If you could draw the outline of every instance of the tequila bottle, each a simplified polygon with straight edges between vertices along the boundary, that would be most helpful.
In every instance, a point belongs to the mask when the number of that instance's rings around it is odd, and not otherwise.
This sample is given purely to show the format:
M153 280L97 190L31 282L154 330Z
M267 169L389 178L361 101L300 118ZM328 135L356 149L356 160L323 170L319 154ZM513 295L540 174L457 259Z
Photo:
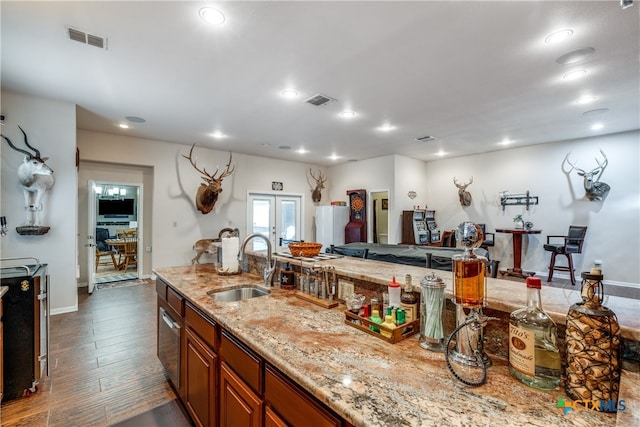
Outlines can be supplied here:
M557 343L557 327L555 323L542 309L540 296L541 282L540 278L534 277L528 277L526 281L527 289L527 307L511 312L509 331L509 364L511 374L523 383L529 386L546 390L554 389L559 385L561 377L561 366L560 355Z

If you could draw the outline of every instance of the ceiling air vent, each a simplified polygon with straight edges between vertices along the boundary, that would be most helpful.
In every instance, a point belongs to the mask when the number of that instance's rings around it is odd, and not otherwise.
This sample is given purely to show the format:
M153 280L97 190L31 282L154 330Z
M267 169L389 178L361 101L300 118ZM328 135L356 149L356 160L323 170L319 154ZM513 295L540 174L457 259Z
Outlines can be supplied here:
M311 104L315 106L322 106L327 104L328 103L336 101L336 99L324 95L318 94L317 94L306 100L304 101L307 103Z
M427 136L418 137L417 136L416 141L422 142L426 142L435 140L436 138L432 136L427 135Z
M68 36L70 40L72 40L93 46L98 47L102 49L106 49L106 38L99 36L87 33L79 29L70 27L66 27Z

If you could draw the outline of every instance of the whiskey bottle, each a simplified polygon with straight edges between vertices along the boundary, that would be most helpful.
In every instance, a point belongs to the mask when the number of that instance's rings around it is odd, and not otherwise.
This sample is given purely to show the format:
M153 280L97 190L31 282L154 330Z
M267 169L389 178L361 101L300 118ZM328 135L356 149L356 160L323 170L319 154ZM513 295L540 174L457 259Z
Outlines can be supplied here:
M411 276L407 275L405 279L405 285L402 292L401 297L401 301L400 306L405 309L406 313L406 322L410 323L417 319L418 307L418 300L417 295L412 292L412 284Z
M557 328L555 323L542 309L540 296L541 282L540 278L529 276L526 280L527 290L527 306L511 313L509 331L509 368L512 375L521 382L532 387L547 390L555 389L559 384L561 376L561 366L560 355L557 343Z

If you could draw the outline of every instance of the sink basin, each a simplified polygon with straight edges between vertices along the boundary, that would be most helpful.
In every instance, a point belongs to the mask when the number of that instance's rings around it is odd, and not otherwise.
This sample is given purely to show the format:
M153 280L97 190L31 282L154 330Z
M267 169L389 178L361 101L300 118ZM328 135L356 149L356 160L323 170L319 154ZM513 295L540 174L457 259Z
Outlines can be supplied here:
M230 302L239 301L252 298L268 295L271 291L252 285L248 285L229 289L209 291L208 295L217 301L226 302Z

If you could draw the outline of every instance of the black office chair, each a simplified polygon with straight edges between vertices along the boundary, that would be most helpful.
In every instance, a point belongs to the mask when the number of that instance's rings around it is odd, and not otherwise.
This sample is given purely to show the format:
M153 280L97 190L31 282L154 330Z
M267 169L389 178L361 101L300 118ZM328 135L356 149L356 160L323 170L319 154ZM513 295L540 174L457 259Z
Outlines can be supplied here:
M483 234L483 241L480 247L485 249L488 250L488 247L494 247L495 243L495 234L490 232L486 232L486 224L482 224L478 224Z
M552 280L554 270L569 272L572 285L575 286L574 269L572 258L572 254L581 253L587 229L587 226L570 226L567 236L555 235L551 235L547 236L547 244L543 245L544 249L551 252L551 257L547 282ZM555 266L556 255L563 255L567 257L567 266ZM562 243L552 244L550 239L562 239Z

